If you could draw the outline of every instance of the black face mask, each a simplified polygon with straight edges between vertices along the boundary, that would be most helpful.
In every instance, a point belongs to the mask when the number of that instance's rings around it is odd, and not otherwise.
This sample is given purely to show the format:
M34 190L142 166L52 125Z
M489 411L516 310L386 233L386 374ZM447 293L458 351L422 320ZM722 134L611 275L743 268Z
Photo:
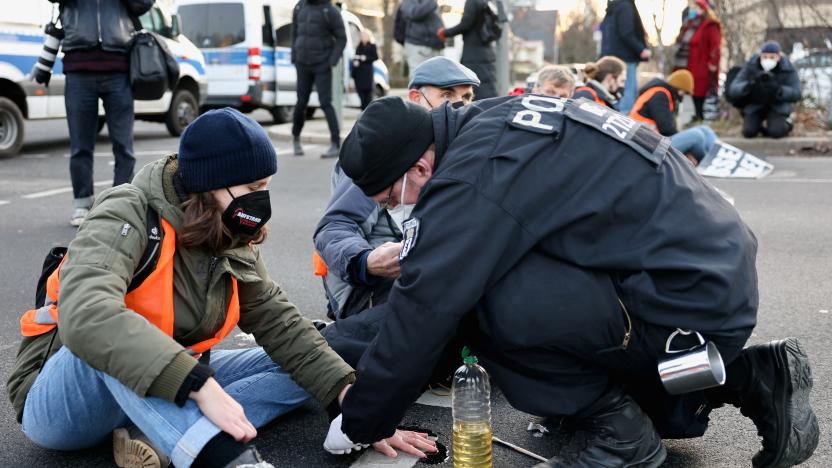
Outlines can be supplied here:
M235 198L228 188L226 189L233 199L222 215L222 219L224 223L232 233L253 236L266 224L271 215L269 192L266 190L255 191L239 197Z

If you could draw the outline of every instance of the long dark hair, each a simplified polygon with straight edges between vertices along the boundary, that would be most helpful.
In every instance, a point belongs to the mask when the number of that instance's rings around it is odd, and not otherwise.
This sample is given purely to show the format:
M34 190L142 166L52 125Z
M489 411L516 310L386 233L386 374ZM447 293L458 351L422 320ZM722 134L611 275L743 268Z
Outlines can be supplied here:
M179 245L186 248L201 248L217 254L233 246L235 242L234 237L222 221L222 210L211 192L188 194L188 199L183 203L184 215L184 222L181 230L177 233ZM239 234L236 237L239 244L260 244L264 242L268 233L268 226L264 226L253 236Z

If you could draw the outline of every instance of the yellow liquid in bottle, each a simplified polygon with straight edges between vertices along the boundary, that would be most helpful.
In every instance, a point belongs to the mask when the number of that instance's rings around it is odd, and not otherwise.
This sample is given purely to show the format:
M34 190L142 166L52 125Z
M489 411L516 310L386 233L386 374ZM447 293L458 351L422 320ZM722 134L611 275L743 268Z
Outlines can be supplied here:
M484 422L467 422L455 421L453 428L453 452L454 468L488 468L492 467L492 433L490 425Z

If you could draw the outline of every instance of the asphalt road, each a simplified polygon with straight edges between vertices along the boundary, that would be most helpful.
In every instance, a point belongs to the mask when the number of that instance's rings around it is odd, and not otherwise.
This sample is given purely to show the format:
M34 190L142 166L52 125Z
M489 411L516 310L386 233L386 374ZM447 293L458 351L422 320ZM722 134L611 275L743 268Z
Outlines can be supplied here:
M787 336L799 337L812 360L815 382L812 400L822 426L821 444L806 466L832 467L830 384L832 380L831 358L827 347L832 337L832 247L830 241L832 230L832 158L776 158L774 174L760 181L713 181L716 185L735 197L737 208L759 238L760 322L751 341L757 343ZM63 120L29 124L29 142L19 157L0 160L0 344L0 389L5 395L5 383L18 345L18 316L32 304L36 280L43 255L53 245L67 245L76 230L68 225L72 205L68 171L68 137ZM325 147L307 147L307 157L291 157L287 143L275 142L279 152L279 170L271 189L273 208L272 235L262 249L272 274L308 318L324 317L324 300L320 282L311 275L311 234L328 198L330 162L316 157ZM326 416L313 404L262 428L257 447L276 466L410 466L414 463L404 459L393 465L369 456L334 457L320 449L327 427ZM700 440L666 441L669 467L747 467L759 444L753 424L732 407L713 412L710 432ZM9 404L0 403L0 466L113 466L109 442L83 452L68 454L40 450L22 435ZM545 456L554 456L572 435L565 432L535 439L524 430L530 418L510 408L498 394L494 401L494 434ZM177 148L177 139L169 137L161 124L138 123L135 147L140 167ZM415 404L404 423L438 432L440 443L450 446L451 412L445 407ZM95 178L101 190L112 178L112 158L105 136L99 140L95 162ZM495 466L532 466L535 461L501 447L494 447ZM252 342L240 333L222 345L228 347L249 346ZM264 123L269 121L267 114L256 114Z

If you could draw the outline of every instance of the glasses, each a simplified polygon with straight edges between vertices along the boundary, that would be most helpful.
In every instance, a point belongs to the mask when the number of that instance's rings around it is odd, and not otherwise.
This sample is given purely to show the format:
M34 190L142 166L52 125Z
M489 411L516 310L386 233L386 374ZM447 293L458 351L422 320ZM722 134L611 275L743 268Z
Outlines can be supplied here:
M390 208L391 198L392 197L393 185L391 185L387 195L383 201L379 203L379 206L381 210L386 210L386 209Z

